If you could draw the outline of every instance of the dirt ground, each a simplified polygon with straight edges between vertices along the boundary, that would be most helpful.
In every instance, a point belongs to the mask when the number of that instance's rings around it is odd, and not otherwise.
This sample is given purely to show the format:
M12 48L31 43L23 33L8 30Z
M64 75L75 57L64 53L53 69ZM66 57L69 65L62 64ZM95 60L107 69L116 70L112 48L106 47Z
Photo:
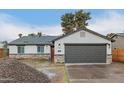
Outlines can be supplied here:
M106 65L76 65L66 66L63 64L52 64L49 62L44 60L40 61L34 60L17 60L19 61L15 63L14 66L13 66L13 62L8 63L10 62L4 63L2 61L0 68L1 68L0 73L2 73L1 76L6 76L6 73L11 71L12 70L12 74L10 73L10 75L18 76L23 76L22 74L26 72L26 76L28 71L29 72L35 77L36 76L35 74L40 72L44 74L46 76L47 76L50 81L50 82L55 83L68 83L66 82L75 83L124 83L124 63L114 62L112 64ZM8 67L9 64L9 70L5 71L5 68ZM26 70L28 65L30 68L32 70ZM18 69L19 65L21 65L21 69ZM18 70L13 70L13 67L16 69ZM13 74L15 73L19 75L17 75ZM26 64L27 66L23 65ZM17 66L15 66L16 63ZM30 73L29 76L31 76ZM10 61L12 61L11 59ZM33 74L32 72L33 70ZM39 72L37 72L38 70ZM22 63L24 64L21 64Z
M40 61L36 60L38 61L34 60L30 61L32 60L19 60L19 61L24 63L34 68L39 71L40 71L48 76L48 77L51 81L53 83L64 83L68 82L68 79L64 64L51 64L50 62L46 61Z
M82 83L80 82L85 83L124 83L124 63L114 62L112 64L106 65L80 65L66 66L67 71L69 76L67 77L69 77L69 81L75 83Z

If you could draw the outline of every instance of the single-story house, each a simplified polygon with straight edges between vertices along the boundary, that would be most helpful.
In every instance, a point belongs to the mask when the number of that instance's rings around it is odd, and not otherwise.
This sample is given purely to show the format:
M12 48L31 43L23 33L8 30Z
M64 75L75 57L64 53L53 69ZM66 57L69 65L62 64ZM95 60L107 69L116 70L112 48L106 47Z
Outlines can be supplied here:
M112 43L112 49L124 49L124 33L115 33L117 34L113 34L110 38L114 40Z
M112 33L107 36L110 38L111 38L113 42L112 43L112 60L116 62L124 62L124 33Z
M52 61L57 62L64 62L67 64L76 64L74 63L83 64L109 64L112 62L111 47L111 40L100 34L90 30L86 29L87 30L81 30L72 32L58 37L54 36L47 36L36 37L26 36L18 39L9 43L10 57L16 57L20 58L20 56L25 57L30 57L33 53L33 57L35 53L35 55L40 55L37 57L41 57L41 58L45 56L46 58L50 57ZM49 39L47 38L49 37Z
M83 64L81 63L86 64L108 64L112 62L111 44L111 40L100 34L95 32L88 29L84 30L75 31L70 33L59 37L52 41L54 41L55 56L54 58L55 62L62 61L63 61L68 64L72 63L72 64L74 63Z
M27 35L29 36L24 36L17 39L13 41L8 44L9 46L9 56L10 58L14 58L18 59L25 58L40 59L48 59L46 60L50 59L51 55L50 56L51 50L51 49L53 46L52 42L50 41L52 40L58 37L59 36L47 36L31 35Z

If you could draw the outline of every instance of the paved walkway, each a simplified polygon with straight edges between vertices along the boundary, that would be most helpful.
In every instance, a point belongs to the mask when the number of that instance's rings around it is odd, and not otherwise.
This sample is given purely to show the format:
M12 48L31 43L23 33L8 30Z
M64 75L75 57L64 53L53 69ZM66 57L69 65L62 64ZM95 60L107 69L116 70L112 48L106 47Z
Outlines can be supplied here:
M70 82L79 83L87 83L85 82L90 83L105 83L103 82L108 83L117 83L115 82L119 83L123 82L124 84L124 63L114 62L112 64L108 65L78 65L66 66L67 71L69 79Z

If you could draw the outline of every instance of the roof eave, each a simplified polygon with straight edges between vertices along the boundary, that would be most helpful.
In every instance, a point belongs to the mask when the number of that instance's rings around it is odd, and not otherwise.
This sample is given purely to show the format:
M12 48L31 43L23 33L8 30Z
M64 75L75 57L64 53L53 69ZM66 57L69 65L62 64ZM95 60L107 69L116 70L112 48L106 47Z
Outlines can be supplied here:
M53 45L51 44L7 44L10 45L17 45L15 46L22 45Z
M112 39L108 38L107 37L96 32L88 29L84 29L80 30L77 30L73 32L67 34L59 37L53 40L52 41L52 42L60 39L72 34L76 32L83 31L81 30L87 31L101 37L107 40L112 41Z

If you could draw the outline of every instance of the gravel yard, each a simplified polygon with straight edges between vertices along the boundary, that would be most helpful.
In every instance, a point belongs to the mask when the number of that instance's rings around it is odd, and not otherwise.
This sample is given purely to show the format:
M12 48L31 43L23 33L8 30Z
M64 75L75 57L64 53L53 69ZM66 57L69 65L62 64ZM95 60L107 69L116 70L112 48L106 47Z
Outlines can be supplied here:
M41 61L35 60L20 60L20 62L21 62L32 67L33 68L34 68L43 73L46 74L52 83L64 83L68 82L68 79L67 74L65 69L65 65L63 64L51 64L50 62L42 60Z
M16 61L18 60L9 59L7 60L1 60L0 63L0 82L3 83L46 83L50 82L50 81L47 76L40 71L38 71L35 69L21 62Z

